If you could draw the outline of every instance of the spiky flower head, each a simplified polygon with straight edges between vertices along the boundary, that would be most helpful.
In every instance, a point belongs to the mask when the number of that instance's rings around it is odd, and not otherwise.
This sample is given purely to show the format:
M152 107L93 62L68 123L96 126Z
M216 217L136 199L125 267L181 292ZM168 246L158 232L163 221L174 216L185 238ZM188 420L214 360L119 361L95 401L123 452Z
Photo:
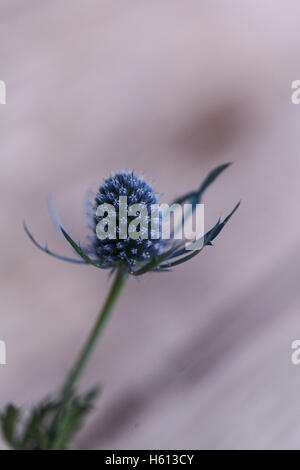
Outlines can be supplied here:
M158 198L152 187L144 178L136 176L131 172L119 172L104 180L95 197L92 207L92 228L94 232L93 243L93 250L99 259L100 263L107 267L113 268L121 265L126 269L130 271L136 265L152 258L158 254L162 241L157 236L154 238L150 223L151 213L151 206L158 203ZM96 231L97 224L108 215L97 215L97 208L105 204L113 206L115 210L116 220L116 237L101 239L97 236ZM135 204L140 204L144 206L147 214L144 217L144 221L148 228L146 234L141 233L139 237L135 239L130 236L130 224L136 217L128 214L128 207ZM122 218L125 212L126 218L123 222L125 226L126 237L121 239L120 237ZM120 213L120 196L127 199L127 204Z
M90 225L93 231L91 246L83 247L75 241L61 223L52 203L49 206L54 223L80 259L66 257L53 252L47 246L42 246L33 236L24 222L25 231L34 244L43 251L50 255L62 260L79 264L86 264L103 269L118 269L126 271L135 276L154 271L164 272L195 257L207 246L211 246L213 241L220 233L239 206L239 202L224 220L219 219L215 225L201 238L201 248L191 251L186 247L185 239L178 241L172 235L169 240L162 239L159 228L158 233L152 232L152 225L153 220L151 211L151 222L147 227L147 237L140 236L133 238L130 233L132 218L129 214L129 207L141 203L147 210L142 216L148 220L150 216L150 207L158 203L157 195L151 186L143 178L135 176L132 172L119 172L106 179L98 190L90 207L89 215ZM225 164L216 168L209 173L197 190L189 192L175 200L172 204L182 205L188 202L192 207L192 214L201 200L204 192L230 164ZM111 207L116 216L116 237L108 237L102 238L98 236L97 228L103 219L104 214L99 215L98 208L106 204ZM123 226L123 213L120 206L121 197L126 197L127 203L125 214L126 222L125 228L127 235L123 237L118 236ZM157 220L161 221L163 214L158 212Z

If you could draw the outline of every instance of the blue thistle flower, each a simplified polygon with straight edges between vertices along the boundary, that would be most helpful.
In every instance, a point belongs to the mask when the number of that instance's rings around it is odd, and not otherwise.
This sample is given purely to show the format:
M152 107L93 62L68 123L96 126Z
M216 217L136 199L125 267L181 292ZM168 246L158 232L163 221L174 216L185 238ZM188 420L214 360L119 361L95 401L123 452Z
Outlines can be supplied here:
M128 206L138 203L143 205L147 211L147 219L150 218L150 210L152 205L158 203L157 195L152 188L143 178L135 176L132 172L120 172L106 179L99 189L93 201L90 205L89 215L90 225L93 231L91 247L81 247L70 235L62 225L51 201L49 201L49 209L55 224L64 237L81 259L74 259L59 255L36 241L24 222L25 231L35 245L48 254L64 261L82 264L89 264L102 269L123 269L133 275L138 276L151 271L168 271L173 267L189 260L200 253L204 247L212 245L212 241L217 237L241 203L239 202L224 220L219 219L212 229L204 235L202 249L195 251L190 251L185 248L186 240L182 241L175 240L173 236L168 240L163 240L159 229L154 238L150 223L148 227L147 237L140 236L134 240L130 235L120 239L120 237L100 239L97 235L96 230L97 224L105 217L96 215L98 207L104 204L108 204L113 208L116 215L116 234L120 234L122 222L122 217L120 213L120 196L126 196L128 203L126 210L127 230L133 217L128 215ZM203 193L230 164L229 163L220 166L211 171L197 190L186 194L171 203L181 204L188 203L192 204L192 211L201 202Z
M96 214L98 206L104 204L110 204L116 209L117 221L116 229L119 233L119 226L121 222L119 214L119 196L126 196L128 201L129 205L140 203L147 209L147 213L150 219L151 213L151 205L158 203L158 199L156 194L153 189L143 178L135 176L132 172L121 172L107 178L100 187L91 206L90 213L91 227L94 234L91 251L96 255L102 265L113 268L117 267L121 264L127 270L131 271L133 267L147 259L158 256L162 240L152 240L150 226L147 235L147 239L140 237L136 239L129 237L121 240L108 238L101 240L96 235L96 225L104 216L97 217ZM128 226L135 216L129 216L126 210L126 222Z

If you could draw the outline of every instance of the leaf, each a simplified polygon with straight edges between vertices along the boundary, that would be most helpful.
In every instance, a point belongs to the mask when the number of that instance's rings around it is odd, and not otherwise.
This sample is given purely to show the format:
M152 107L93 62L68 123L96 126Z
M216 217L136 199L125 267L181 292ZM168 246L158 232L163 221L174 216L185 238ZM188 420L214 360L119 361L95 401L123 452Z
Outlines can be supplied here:
M93 403L99 394L99 388L94 388L82 396L74 396L70 399L68 405L63 402L63 409L61 414L59 408L60 420L55 419L56 426L54 438L50 448L53 450L57 450L62 448L66 448L74 435L80 428L86 416L91 410L93 407Z
M241 203L241 201L239 201L230 213L224 220L223 222L218 221L218 222L215 227L206 234L205 243L205 245L210 244L218 235L239 207Z
M50 444L51 438L49 431L49 427L51 420L52 415L57 412L58 408L58 403L50 398L43 401L32 409L31 413L26 421L23 426L23 434L21 443L22 449L34 450L44 450L48 449Z
M1 415L0 418L1 422L1 426L3 435L9 445L10 444L14 449L18 447L16 434L18 421L20 414L20 410L13 405L14 404L9 404Z
M165 261L167 259L181 246L187 242L184 240L161 255L155 258L141 268L134 272L133 275L138 276L143 274L151 270L154 270L160 263Z
M61 260L73 263L82 264L86 264L86 261L74 259L59 255L54 252L50 250L49 250L47 246L43 246L38 242L36 240L31 233L28 228L24 220L23 222L23 226L26 233L30 239L34 244L37 247L41 250L49 255Z
M47 204L50 215L55 226L58 230L61 236L62 235L64 239L64 237L61 231L61 229L60 227L62 226L60 218L58 213L55 207L54 203L50 194L48 194L46 200L47 200ZM70 236L69 231L68 233L66 229L64 229L66 233ZM73 248L75 252L77 251Z
M99 264L97 264L84 253L82 249L72 238L61 225L60 228L61 232L65 238L68 242L81 257L82 259L86 261L86 263L90 264L98 268L99 268L103 267Z
M197 204L201 203L202 196L204 192L217 178L221 173L231 165L231 163L227 163L221 165L217 167L209 173L202 183L197 191L193 191L188 193L177 199L172 204L182 204L187 201L192 204L192 209L190 212L189 216L191 216L196 208ZM175 251L169 258L173 258L184 254L188 251L183 248L179 251ZM186 214L182 219L178 226L172 231L171 236L173 239L174 233L177 233L177 230L181 228L186 216Z
M191 259L199 254L203 249L206 246L212 245L212 241L217 237L227 223L239 207L241 202L239 202L230 213L221 223L220 219L213 228L208 232L204 236L204 243L201 249L194 251L191 253L187 254L189 250L183 249L174 253L169 259L174 257L178 257L186 253L186 255L175 261L158 266L162 269L173 267L183 263Z
M92 408L95 400L99 392L98 388L94 388L82 396L73 394L67 402L57 399L48 398L42 401L30 411L26 420L20 410L13 405L8 405L4 412L0 416L3 436L11 448L18 450L52 450L54 441L60 444L55 449L63 450L69 447L72 438L82 425L83 420ZM53 429L53 423L57 426Z
M231 165L231 163L227 163L217 167L209 173L197 191L190 192L180 197L173 202L174 205L176 203L181 204L187 201L191 202L192 203L194 207L196 204L200 203L202 196L205 191L216 179L221 173Z

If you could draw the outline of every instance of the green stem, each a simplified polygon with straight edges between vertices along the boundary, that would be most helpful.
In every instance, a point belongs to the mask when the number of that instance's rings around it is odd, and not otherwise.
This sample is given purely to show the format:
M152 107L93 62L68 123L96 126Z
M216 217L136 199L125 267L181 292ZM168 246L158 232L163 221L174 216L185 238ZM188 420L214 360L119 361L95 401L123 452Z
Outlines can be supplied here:
M83 371L93 351L104 327L115 304L119 297L128 277L128 273L122 269L119 269L117 273L105 303L102 308L95 324L74 366L68 375L62 390L62 398L61 411L63 412L64 408L68 403L69 398L70 398L75 387L75 385ZM59 432L58 432L53 444L53 449L60 449L61 439Z

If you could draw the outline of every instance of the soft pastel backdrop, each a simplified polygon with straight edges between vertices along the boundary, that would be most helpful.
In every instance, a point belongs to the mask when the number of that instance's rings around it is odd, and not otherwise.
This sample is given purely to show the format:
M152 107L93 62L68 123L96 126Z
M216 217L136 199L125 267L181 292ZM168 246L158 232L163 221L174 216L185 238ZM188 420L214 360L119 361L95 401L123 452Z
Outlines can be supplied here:
M300 368L291 364L291 341L300 338L300 230L299 204L300 190L300 107L291 104L291 81L300 78L300 5L298 1L238 0L163 0L0 0L0 79L7 83L7 105L0 105L0 157L1 263L0 338L7 343L7 366L0 366L0 407L12 400L27 408L61 384L96 316L110 285L106 273L89 268L61 263L39 252L26 237L20 224L24 217L37 238L63 253L71 253L51 224L45 204L46 193L51 193L65 225L82 241L87 233L84 212L85 194L114 169L132 168L149 176L165 202L196 187L209 170L219 164L234 160L234 164L206 194L206 220L207 228L241 198L243 205L212 248L169 274L154 274L130 281L80 385L83 389L100 382L103 386L102 398L75 442L80 448L191 449L300 448Z

